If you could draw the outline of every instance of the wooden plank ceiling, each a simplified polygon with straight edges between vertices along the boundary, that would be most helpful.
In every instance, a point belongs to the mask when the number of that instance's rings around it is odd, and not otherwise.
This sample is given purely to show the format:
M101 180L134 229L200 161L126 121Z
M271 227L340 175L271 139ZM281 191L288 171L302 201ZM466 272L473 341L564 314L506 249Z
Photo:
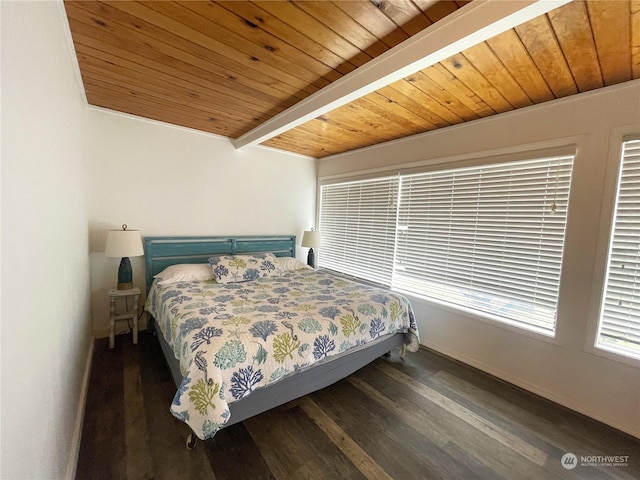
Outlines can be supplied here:
M65 7L89 104L237 139L271 118L465 6L466 1L387 0L306 1L65 1ZM458 53L442 61L267 140L263 145L318 158L472 120L627 81L640 77L640 0L576 0Z

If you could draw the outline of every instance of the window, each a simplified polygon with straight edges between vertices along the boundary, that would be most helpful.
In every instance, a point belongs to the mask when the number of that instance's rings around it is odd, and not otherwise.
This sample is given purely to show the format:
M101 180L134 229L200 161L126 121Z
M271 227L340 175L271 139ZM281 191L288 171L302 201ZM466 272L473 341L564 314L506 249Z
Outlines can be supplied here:
M630 139L623 143L621 164L618 182L616 205L609 251L607 272L597 338L596 346L627 356L640 358L640 139Z
M360 189L371 191L376 181L369 180L321 187L320 230L324 236L319 265L366 279L370 269L385 270L377 279L395 289L482 313L490 318L548 334L554 334L558 288L559 284L573 156L556 157L403 175L378 181L389 184L377 197L378 203L372 201L370 196L362 196L363 204L358 206ZM356 268L345 267L343 259L349 259L360 250L370 253ZM364 235L342 234L338 243L333 228L339 224L342 231L361 232L363 217L368 221ZM376 242L368 251L365 245L370 242ZM338 221L334 218L338 210L342 215ZM334 196L337 191L343 192L340 197Z
M396 223L398 177L392 177L330 185L321 187L320 214L319 229L322 233L322 252L320 256L319 266L357 277L387 286L391 286Z
M480 311L498 319L548 333L554 333L557 296L560 276L572 157L563 157L433 172L401 177L398 234L393 286L398 289Z

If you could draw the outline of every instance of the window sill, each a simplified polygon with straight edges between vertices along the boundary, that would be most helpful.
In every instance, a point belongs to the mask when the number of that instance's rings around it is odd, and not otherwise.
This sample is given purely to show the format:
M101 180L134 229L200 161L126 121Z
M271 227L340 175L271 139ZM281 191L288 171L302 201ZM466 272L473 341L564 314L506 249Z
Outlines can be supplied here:
M640 358L625 355L616 352L611 349L607 349L606 347L598 346L587 344L583 349L584 352L590 354L630 366L637 368L640 368Z
M549 332L545 332L520 326L496 319L490 316L474 310L440 301L435 299L414 294L397 289L393 290L411 299L412 302L421 303L473 321L479 322L540 341L560 346L560 344L555 336L555 333Z

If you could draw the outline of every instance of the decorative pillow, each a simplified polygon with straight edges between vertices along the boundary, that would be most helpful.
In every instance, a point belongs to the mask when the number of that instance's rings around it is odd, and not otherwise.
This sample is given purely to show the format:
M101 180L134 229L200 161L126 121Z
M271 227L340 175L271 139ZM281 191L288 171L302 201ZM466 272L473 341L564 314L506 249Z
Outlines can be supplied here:
M154 278L158 280L158 285L165 285L179 282L190 281L205 281L213 279L213 273L209 264L177 264L168 267L158 274L154 275Z
M209 258L209 263L213 272L214 277L217 282L222 284L254 280L263 277L276 276L276 257L270 253L263 254L243 255L217 256Z
M291 257L277 257L276 260L277 260L276 271L281 274L291 271L302 269L310 269L313 268L307 265L307 264L300 261L295 258Z

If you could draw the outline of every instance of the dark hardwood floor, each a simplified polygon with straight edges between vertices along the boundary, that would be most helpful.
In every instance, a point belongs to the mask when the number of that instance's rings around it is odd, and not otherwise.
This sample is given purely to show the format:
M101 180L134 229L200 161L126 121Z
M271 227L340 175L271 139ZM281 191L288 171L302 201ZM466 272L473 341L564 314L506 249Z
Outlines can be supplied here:
M635 479L640 478L640 441L604 425L500 381L474 369L424 349L400 359L395 352L389 359L381 358L350 377L320 391L223 430L191 451L184 448L189 429L168 412L175 389L155 336L141 332L139 345L132 345L130 336L117 336L115 350L109 350L107 338L96 341L76 478L84 480L115 479L364 479ZM589 458L597 466L584 465L581 458L608 455L628 456L627 466L602 465L602 459ZM566 470L559 461L566 452L576 454L576 468Z

